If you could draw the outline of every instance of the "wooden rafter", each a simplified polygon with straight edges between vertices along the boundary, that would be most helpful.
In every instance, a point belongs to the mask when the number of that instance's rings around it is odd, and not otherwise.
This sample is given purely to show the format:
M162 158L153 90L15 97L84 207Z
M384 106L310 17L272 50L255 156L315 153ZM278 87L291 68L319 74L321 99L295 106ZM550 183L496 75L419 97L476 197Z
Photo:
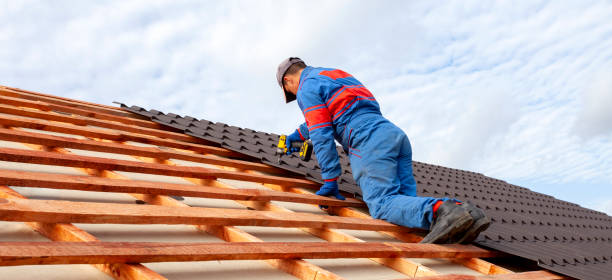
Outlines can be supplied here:
M67 115L52 112L48 112L26 108L22 108L3 104L0 103L0 113L9 114L18 116L43 119L47 120L67 123L82 126L88 125L128 132L136 133L144 135L153 136L192 143L207 143L206 141L181 133L167 131L158 129L148 128L109 121L86 117ZM0 102L4 101L0 96Z
M230 159L222 157L210 155L200 155L192 153L179 151L172 149L163 149L156 147L145 147L126 144L122 144L89 140L78 139L31 132L0 128L0 140L58 147L119 154L163 159L170 158L208 164L214 164L278 174L286 174L286 171L280 171L276 168L261 163L257 163L243 160Z
M45 120L20 117L4 115L0 115L0 123L6 126L27 128L82 136L87 137L99 138L120 141L129 141L138 142L146 144L162 146L197 151L203 153L212 153L223 156L241 158L245 157L240 154L223 148L197 144L145 135L126 132L119 132L114 130L81 126L70 124Z
M547 271L542 270L540 271L534 271L496 275L481 276L465 275L453 274L437 276L425 277L420 277L415 279L422 280L555 280L570 279L570 278L558 275Z
M150 242L26 242L0 242L0 266L42 264L92 264L113 262L117 263L187 261L229 260L252 260L305 258L310 259L344 258L395 257L426 258L450 258L491 257L496 255L490 251L472 246L462 245L447 245L400 243L382 243L370 242L366 243L292 242L241 242L219 243L172 243Z
M106 192L135 193L155 195L166 195L224 199L256 201L268 201L273 200L289 202L316 204L324 203L328 205L339 206L362 206L363 204L355 200L343 201L335 199L313 195L306 195L258 189L222 189L214 187L165 183L146 181L109 179L96 177L22 171L6 170L0 170L0 184L14 186L76 190Z
M218 170L208 168L189 166L169 166L161 164L137 162L133 161L112 159L88 156L72 155L41 151L33 151L20 149L6 148L0 148L0 160L9 161L62 166L84 168L90 168L121 171L170 176L187 177L205 179L214 179L218 178L238 180L253 182L272 183L305 187L312 187L319 185L309 180L267 175L254 175L246 173Z
M96 242L100 241L92 235L82 230L71 224L66 223L60 224L32 222L28 222L27 225L44 236L54 241L87 242ZM94 267L118 280L138 279L147 280L165 280L166 278L146 267L140 264L110 263L101 263L93 265ZM0 185L0 198L7 199L25 199L27 198L12 189L8 187Z
M411 229L372 219L348 218L305 213L286 213L270 211L256 211L237 209L229 209L194 207L182 209L173 207L150 205L130 205L115 203L81 202L75 202L52 200L46 200L0 199L0 220L30 222L65 223L69 222L78 223L111 224L195 224L247 226L285 227L339 228L361 230L408 231Z
M303 260L297 259L269 259L264 261L275 268L290 274L304 280L341 280L343 278L329 271ZM264 241L242 230L232 226L200 225L193 225L197 230L208 233L223 240L231 242L262 242ZM150 204L186 208L191 207L169 196L159 195L150 195L146 194L130 193L131 196L139 200L145 201ZM97 169L77 168L76 169L88 175L106 178L129 180L126 177L115 172ZM52 151L61 154L71 154L71 152L63 148L26 144L30 148L36 150Z

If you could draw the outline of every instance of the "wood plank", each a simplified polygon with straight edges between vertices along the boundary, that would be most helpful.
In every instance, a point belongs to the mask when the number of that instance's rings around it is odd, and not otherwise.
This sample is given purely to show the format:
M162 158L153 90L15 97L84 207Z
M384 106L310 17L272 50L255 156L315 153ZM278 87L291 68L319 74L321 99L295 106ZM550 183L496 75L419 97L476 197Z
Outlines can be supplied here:
M271 266L301 279L306 280L342 280L343 278L331 272L306 261L298 259L271 259L264 261ZM263 242L262 240L240 229L230 226L202 225L192 225L199 231L210 234L228 242L234 242L238 241L245 242ZM150 204L186 208L191 207L168 196L131 193L130 195L135 198L146 202ZM120 179L124 180L128 178L115 172L89 169L77 168L77 170L93 176L98 176L104 178ZM71 152L62 148L25 144L32 149L51 151L62 154L70 154Z
M80 126L44 120L35 119L4 115L0 115L0 125L25 128L70 134L88 137L96 138L119 141L131 141L154 145L169 147L204 153L210 153L218 155L231 157L244 158L245 156L241 154L222 148L167 139L157 137L149 136L126 132L118 132L113 130Z
M269 201L273 200L290 202L316 204L324 203L328 205L358 206L363 204L355 199L342 201L335 199L313 195L304 195L257 189L223 189L215 187L142 181L110 179L87 176L63 175L65 174L4 170L0 169L0 184L14 186L91 191L106 192L135 193L155 195L168 195L224 199L255 201Z
M517 273L502 274L496 275L475 276L471 275L466 275L452 274L436 276L421 277L415 278L421 280L551 280L570 279L570 278L552 273L544 270L539 271L533 271Z
M404 258L371 258L371 260L400 272L411 277L418 276L435 275L438 273L427 267ZM341 231L327 228L299 228L303 231L312 235L331 242L365 242ZM295 212L283 207L269 202L255 201L236 201L247 207L258 210L291 213ZM236 189L235 187L217 180L205 180L189 178L182 178L188 181L195 183L193 184L209 185L217 187L221 189ZM171 160L158 160L159 163L170 165L176 165ZM152 162L152 159L135 157L145 162ZM220 168L228 170L236 170L233 168L218 166ZM153 200L152 203L158 204L161 201ZM249 170L240 170L243 172L254 172ZM265 187L270 184L264 184ZM351 198L346 199L351 201Z
M512 271L484 260L476 258L470 259L455 259L451 261L462 265L466 267L484 274L491 275L512 273Z
M276 174L285 174L285 171L264 164L241 160L230 159L211 155L204 155L177 151L173 149L162 149L155 147L144 147L125 144L78 139L67 137L10 129L0 128L0 140L48 146L69 148L92 151L156 158L162 159L171 158L201 163L220 165L255 170Z
M238 172L220 170L200 167L188 166L170 166L161 164L149 163L85 156L62 154L52 152L36 151L8 148L0 148L0 160L18 162L64 166L82 168L87 168L122 171L171 176L185 177L205 179L215 179L220 178L246 181L253 182L270 183L286 185L290 185L298 187L319 187L318 183L303 179L289 178L278 176L250 174Z
M450 260L466 267L484 274L503 274L512 273L512 271L478 258L472 258L470 259L456 259ZM352 208L331 206L328 210L329 214L345 217L352 217L368 219L372 219L372 217L367 214ZM382 234L390 236L398 240L411 243L417 243L421 241L423 237L413 232L384 232L383 230ZM275 190L300 194L313 194L310 190L272 184L262 184L266 187ZM257 171L245 171L256 175ZM318 229L304 229L308 231L315 231ZM415 232L421 231L415 229Z
M59 223L129 224L187 224L194 225L198 224L215 225L281 227L343 228L347 229L366 230L408 231L408 228L388 224L378 220L338 217L305 213L283 213L268 211L259 211L236 209L194 207L184 208L150 205L140 205L109 203L77 202L46 200L0 199L0 220L9 221Z
M25 108L12 106L0 103L0 113L6 114L40 119L45 120L61 122L83 126L87 125L100 127L115 130L140 134L176 140L179 141L209 145L214 143L182 133L174 132L161 129L156 129L130 125L88 117L76 116ZM0 96L0 102L4 101Z
M418 276L437 275L437 272L423 265L404 258L371 258L371 260L380 264L388 267L406 275L413 277ZM362 240L338 230L327 228L300 228L302 231L330 242L366 242ZM281 206L265 202L239 201L239 203L257 210L282 212L291 213L295 213L293 211ZM219 188L228 189L232 189L233 187L218 181L214 181L213 184ZM263 186L274 188L279 188L282 187L278 185L272 186L269 184L263 184ZM184 179L190 180L188 177ZM166 163L171 165L171 162Z
M35 101L13 97L4 96L0 96L0 103L15 106L25 107L45 111L53 111L72 114L87 117L110 121L120 122L121 123L156 129L163 129L163 126L150 120L145 120L133 118L123 117L97 112L71 107L54 104L41 101Z
M118 108L114 106L107 105L90 102L79 100L53 95L41 93L23 89L5 86L0 86L0 88L2 88L18 92L29 94L35 96L42 97L46 97L50 98L54 100L61 100L73 103L73 104L78 105L82 104L105 108L113 110L118 110Z
M100 241L92 235L82 230L71 224L59 224L28 222L27 225L44 236L54 241L89 242ZM137 279L146 280L164 280L167 279L146 267L140 264L135 263L131 264L117 263L104 263L92 265L99 270L118 280L133 280ZM27 198L7 186L0 186L0 198L21 199Z
M331 272L304 260L298 259L272 259L264 261L275 268L290 274L300 279L307 280L338 280L343 278ZM231 226L199 225L192 225L199 231L210 234L228 242L262 242L264 241L248 233L241 229ZM144 201L149 204L174 207L185 208L189 206L168 196L156 195L138 194L132 193L130 195L137 199ZM94 175L101 175L107 178L126 179L125 177L114 172L95 173ZM146 162L171 163L169 160L164 160L136 157ZM61 149L55 149L60 153L67 153L68 151ZM195 183L199 185L206 180L199 180Z
M0 87L0 95L5 96L14 97L36 101L41 101L49 103L89 110L118 116L135 118L140 119L144 119L144 117L138 116L132 113L123 110L119 108L110 106L91 103L88 104L82 101L77 101L75 100L37 93L27 92L23 90L4 87Z
M480 248L461 245L412 244L406 243L371 243L287 242L252 242L208 243L116 242L0 242L0 266L46 264L80 264L111 263L198 261L227 260L296 259L362 258L379 257L387 258L396 257L423 258L463 258L491 255L488 251Z

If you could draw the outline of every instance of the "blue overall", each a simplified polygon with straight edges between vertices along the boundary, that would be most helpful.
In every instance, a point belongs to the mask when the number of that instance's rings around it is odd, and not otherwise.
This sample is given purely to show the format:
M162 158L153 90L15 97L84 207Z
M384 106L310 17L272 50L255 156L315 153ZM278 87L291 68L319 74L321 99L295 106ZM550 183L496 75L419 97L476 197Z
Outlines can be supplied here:
M306 67L301 74L297 97L298 103L305 117L306 122L300 126L298 130L302 139L311 139L314 145L314 150L322 171L322 178L326 181L336 180L341 173L341 169L334 139L340 143L349 156L354 178L362 190L364 200L368 206L372 217L382 219L398 225L415 228L429 229L433 217L432 208L438 198L416 197L416 182L413 176L411 146L408 138L402 130L383 117L378 104L370 92L357 80L348 73L335 69Z

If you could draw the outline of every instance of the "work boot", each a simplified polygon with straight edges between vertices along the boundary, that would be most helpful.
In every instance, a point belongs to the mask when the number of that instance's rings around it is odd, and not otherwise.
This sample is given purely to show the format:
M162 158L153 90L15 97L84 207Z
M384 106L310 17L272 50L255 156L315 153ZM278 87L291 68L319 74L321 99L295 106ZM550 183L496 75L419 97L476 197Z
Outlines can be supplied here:
M455 236L459 238L456 242L457 243L465 244L470 243L476 239L480 232L485 230L489 227L491 220L485 214L483 210L474 205L465 202L461 204L461 207L465 208L469 213L474 221L474 222L466 232L463 236Z
M463 235L470 227L473 223L473 219L469 212L463 207L462 207L455 202L450 200L447 200L442 203L434 214L434 219L431 225L429 232L420 243L431 243L442 244L449 243L459 235L463 238Z

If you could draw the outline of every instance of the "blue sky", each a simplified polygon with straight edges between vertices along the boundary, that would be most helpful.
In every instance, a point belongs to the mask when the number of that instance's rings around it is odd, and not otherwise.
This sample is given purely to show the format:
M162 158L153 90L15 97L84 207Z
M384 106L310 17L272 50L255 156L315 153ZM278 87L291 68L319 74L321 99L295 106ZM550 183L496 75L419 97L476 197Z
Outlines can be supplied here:
M377 97L386 116L400 126L411 138L415 160L478 172L591 208L612 214L612 19L612 1L410 1L0 1L0 84L106 104L116 101L272 132L291 132L303 119L296 104L285 105L275 79L275 69L280 61L289 56L300 56L310 65L340 68L360 79Z

